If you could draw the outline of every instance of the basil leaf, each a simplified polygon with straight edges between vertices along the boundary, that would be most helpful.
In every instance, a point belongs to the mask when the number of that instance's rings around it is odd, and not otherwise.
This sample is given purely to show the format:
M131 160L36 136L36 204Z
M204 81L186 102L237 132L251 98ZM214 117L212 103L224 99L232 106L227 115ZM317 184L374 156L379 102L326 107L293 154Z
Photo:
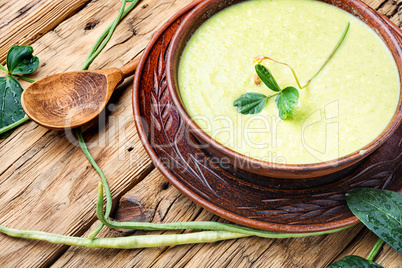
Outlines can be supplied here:
M39 61L38 57L32 55L34 49L30 46L14 46L8 51L7 58L7 66L9 73L13 75L22 74L27 74L31 73L36 70L39 65Z
M402 253L402 194L386 190L372 189L357 189L346 194L346 200L350 209L357 218L380 238L386 242L389 245L400 253Z
M254 66L256 67L255 68L256 72L259 77L267 87L274 91L279 91L281 90L279 86L269 70L269 69L262 65L258 64Z
M351 256L347 256L336 262L327 267L328 268L383 268L382 266L361 257L360 256L350 255Z
M253 114L260 113L264 107L267 101L268 97L262 94L258 93L245 93L239 98L235 100L233 104L237 109L239 113L244 114Z
M23 118L25 114L22 108L21 101L21 94L23 90L19 82L15 78L11 77L0 77L0 128L5 127ZM12 131L5 132L7 133L0 134L0 138L5 138L9 136L12 132Z
M286 119L287 116L291 115L294 109L298 102L299 94L298 90L295 88L291 86L287 87L283 90L280 93L276 98L277 108L278 106L279 112L279 116L282 120Z

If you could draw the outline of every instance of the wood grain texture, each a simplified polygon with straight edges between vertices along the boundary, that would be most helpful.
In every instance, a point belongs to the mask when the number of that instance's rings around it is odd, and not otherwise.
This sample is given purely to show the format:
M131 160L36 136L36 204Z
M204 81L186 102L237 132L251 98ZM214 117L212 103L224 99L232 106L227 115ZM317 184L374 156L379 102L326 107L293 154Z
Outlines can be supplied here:
M99 180L80 150L70 141L71 134L46 130L31 122L19 128L7 139L0 142L0 223L16 228L49 231L63 234L87 236L97 225L95 213L96 188ZM155 248L140 250L117 250L70 248L52 245L47 243L15 239L0 235L0 267L37 267L48 266L54 263L54 267L148 267L222 267L226 265L230 267L323 267L343 255L355 254L365 257L375 238L360 235L363 227L360 225L341 233L313 238L282 240L248 238L203 245ZM147 176L153 167L140 142L132 120L131 95L132 80L127 80L112 97L111 103L101 117L85 126L84 135L95 158L106 174L111 186L115 203L124 195L117 213L121 219L147 219L154 222L163 222L201 220L222 220L194 204L176 190L155 170ZM35 0L23 0L17 1L1 0L0 5L0 51L6 51L4 43L10 46L18 42L31 43L42 64L30 78L38 79L51 74L69 71L79 70L91 46L103 30L116 16L120 0L95 0L86 5L78 0L56 2ZM130 13L117 29L110 43L90 67L94 69L122 66L140 53L158 28L171 16L192 0L143 0L137 8ZM378 262L386 267L398 268L401 262L400 255L386 245L377 258ZM74 11L80 10L66 20L65 9L56 12L46 9L46 5L63 5L69 8L75 3L81 6ZM27 31L21 32L20 25L29 25L30 31L38 33L40 38L34 43ZM127 200L133 200L141 204L143 214L136 208L127 209ZM386 1L376 0L364 0L374 8L384 7ZM105 228L99 236L115 236L128 234L109 230ZM395 2L398 7L390 17L395 22L400 21L399 3ZM38 4L38 9L31 8L19 17L20 8ZM52 15L51 19L41 20L45 11ZM27 87L28 83L22 82L23 88ZM52 25L55 18L59 22Z
M98 176L90 167L79 148L69 140L63 132L48 131L40 127L34 127L34 123L30 123L18 129L11 137L0 144L2 152L11 152L1 154L0 181L2 187L0 191L0 221L4 224L18 228L42 230L64 234L81 235L95 219L94 213ZM137 136L132 118L131 97L131 88L132 80L128 80L115 95L105 114L100 119L86 127L84 135L89 143L90 149L98 163L104 170L111 186L113 194L116 199L144 176L152 166ZM106 26L113 21L121 2L117 1L96 1L54 29L32 45L41 61L40 69L31 77L35 79L54 73L79 69L89 49ZM108 67L121 66L140 53L140 46L129 51L118 52L119 35L127 37L127 21L136 22L139 29L147 28L152 20L157 24L141 37L130 35L131 43L144 42L142 48L152 35L152 31L167 18L158 17L161 11L158 7L142 8L148 3L144 0L126 19L118 28L115 37L106 49L113 51L113 57L102 56L97 59L97 63ZM47 265L60 255L64 249L58 246L28 241L21 241L2 236L0 266L36 266ZM98 26L91 30L84 30L87 20L100 18ZM173 4L160 6L173 14L179 8Z
M44 127L55 130L60 130L79 127L87 123L97 117L107 104L111 96L117 87L124 79L123 73L118 68L90 71L80 71L55 74L44 78L32 84L22 92L21 101L22 107L28 116L36 123Z
M172 247L167 247L139 250L116 250L108 249L90 250L82 248L71 248L54 263L53 267L73 267L78 266L91 267L108 266L120 267L236 267L325 267L332 262L338 255L338 259L346 255L355 254L363 256L367 255L376 241L375 236L360 224L347 230L334 234L316 237L309 237L297 239L277 240L252 237L209 244L191 245ZM151 222L159 222L215 220L226 222L201 208L182 196L175 188L170 185L158 171L154 170L141 182L123 196L116 213L127 219L132 215L142 218L147 218ZM391 252L391 258L379 259L385 267L396 267L401 262L397 254ZM127 211L125 203L130 200L140 206L141 213ZM100 235L105 237L126 235L130 235L134 233L120 232L108 229ZM150 232L144 232L136 231L134 235L139 234L150 234ZM96 228L97 222L89 229Z
M44 0L22 1L6 1L4 0L0 2L0 63L4 64L8 50L14 45L29 45L77 11L91 0L78 0L62 1Z

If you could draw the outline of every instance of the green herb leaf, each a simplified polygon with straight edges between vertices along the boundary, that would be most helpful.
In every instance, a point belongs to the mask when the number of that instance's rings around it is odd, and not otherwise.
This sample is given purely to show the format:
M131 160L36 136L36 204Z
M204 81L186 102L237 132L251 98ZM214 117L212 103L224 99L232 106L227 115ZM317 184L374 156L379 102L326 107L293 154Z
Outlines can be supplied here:
M279 116L282 120L286 119L287 116L291 115L294 109L298 102L299 97L299 93L297 89L293 87L289 86L284 89L280 92L276 98L277 108L278 106L279 112Z
M267 87L274 91L279 91L281 90L278 84L274 78L269 70L269 69L262 65L258 64L254 66L256 67L255 68L256 72L259 77Z
M383 268L383 267L371 261L365 259L359 256L351 255L347 256L336 262L327 267L328 268Z
M23 90L19 82L15 78L11 77L0 77L0 128L7 126L23 118L25 114L22 108L21 103L21 95ZM2 134L0 134L0 138L5 138L9 136L13 131L9 131Z
M370 189L358 189L346 194L346 200L349 207L353 214L373 232L379 237L400 253L402 253L402 194L386 190Z
M264 107L267 101L268 97L262 94L258 93L245 93L239 98L235 100L233 104L237 109L239 113L244 114L253 114L260 113Z
M34 49L30 46L14 46L8 51L7 58L7 67L10 74L14 75L23 74L27 74L31 73L36 70L39 65L39 61L38 57L32 55Z

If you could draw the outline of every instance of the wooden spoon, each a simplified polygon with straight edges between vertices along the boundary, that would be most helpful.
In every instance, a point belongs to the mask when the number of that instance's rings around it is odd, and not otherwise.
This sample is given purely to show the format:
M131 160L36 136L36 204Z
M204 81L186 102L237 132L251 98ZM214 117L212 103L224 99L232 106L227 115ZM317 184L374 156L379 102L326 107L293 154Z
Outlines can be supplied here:
M32 120L38 124L50 129L59 130L78 127L88 122L96 117L104 109L116 87L126 78L134 74L139 62L139 57L119 69L115 68L101 70L79 71L52 75L39 80L31 85L23 92L21 100L24 111Z

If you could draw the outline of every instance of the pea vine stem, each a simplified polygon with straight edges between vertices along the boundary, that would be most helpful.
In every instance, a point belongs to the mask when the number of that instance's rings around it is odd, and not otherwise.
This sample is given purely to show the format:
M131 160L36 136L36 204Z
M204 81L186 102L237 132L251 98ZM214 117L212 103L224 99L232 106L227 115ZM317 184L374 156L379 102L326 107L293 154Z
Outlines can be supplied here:
M380 238L379 238L374 246L371 251L368 257L367 256L367 260L372 261L373 261L375 257L378 253L384 243L384 241Z
M93 167L96 171L100 177L105 188L107 202L106 205L106 214L108 218L112 208L112 198L110 188L107 180L106 177L101 169L97 164L93 157L89 151L84 139L82 135L82 131L81 127L80 127L76 129L77 139L78 137L79 144L84 154ZM104 226L105 225L101 224L89 235L89 238L94 238Z
M310 83L324 68L327 64L333 57L343 42L349 30L350 26L350 22L349 21L341 37L338 41L334 48L328 56L321 66L313 76L308 80L304 86L302 86L294 68L290 65L286 63L282 62L266 56L257 56L254 60L254 62L256 62L260 63L264 60L269 60L288 67L291 71L294 77L299 88L299 89L303 89L308 87Z
M107 27L98 39L98 40L92 48L87 57L85 61L85 63L88 61L89 61L90 56L93 55L100 46L102 41L102 43L106 41L106 43L109 41L104 40L105 38L109 33L111 29L114 22L112 24ZM124 18L136 5L139 0L134 0L136 1L132 1L132 2L124 11L121 17L120 16L120 20ZM84 68L85 66L86 64L84 64ZM89 65L88 63L88 65L87 68Z
M31 83L34 83L35 81L35 80L19 75L12 75L20 79L27 81Z
M0 129L0 134L2 134L6 132L23 124L29 121L30 119L30 118L26 116L19 120L7 126Z
M112 23L112 24L108 26L98 39L92 48L87 57L82 68L82 70L86 70L93 61L100 53L107 44L111 38L116 28L119 23L136 5L139 1L139 0L134 1L125 9L126 0L122 0L122 3L117 17Z
M146 235L122 237L110 238L94 238L94 239L78 237L74 237L56 234L38 231L25 230L21 230L10 228L0 225L0 232L12 237L38 240L45 241L56 244L62 244L70 246L74 246L90 248L104 248L127 249L143 248L190 244L199 243L207 243L238 238L246 237L249 235L222 231L208 231L180 234L156 235Z
M4 67L1 63L0 65L0 69L5 72L8 73L7 67L6 69L5 66Z

